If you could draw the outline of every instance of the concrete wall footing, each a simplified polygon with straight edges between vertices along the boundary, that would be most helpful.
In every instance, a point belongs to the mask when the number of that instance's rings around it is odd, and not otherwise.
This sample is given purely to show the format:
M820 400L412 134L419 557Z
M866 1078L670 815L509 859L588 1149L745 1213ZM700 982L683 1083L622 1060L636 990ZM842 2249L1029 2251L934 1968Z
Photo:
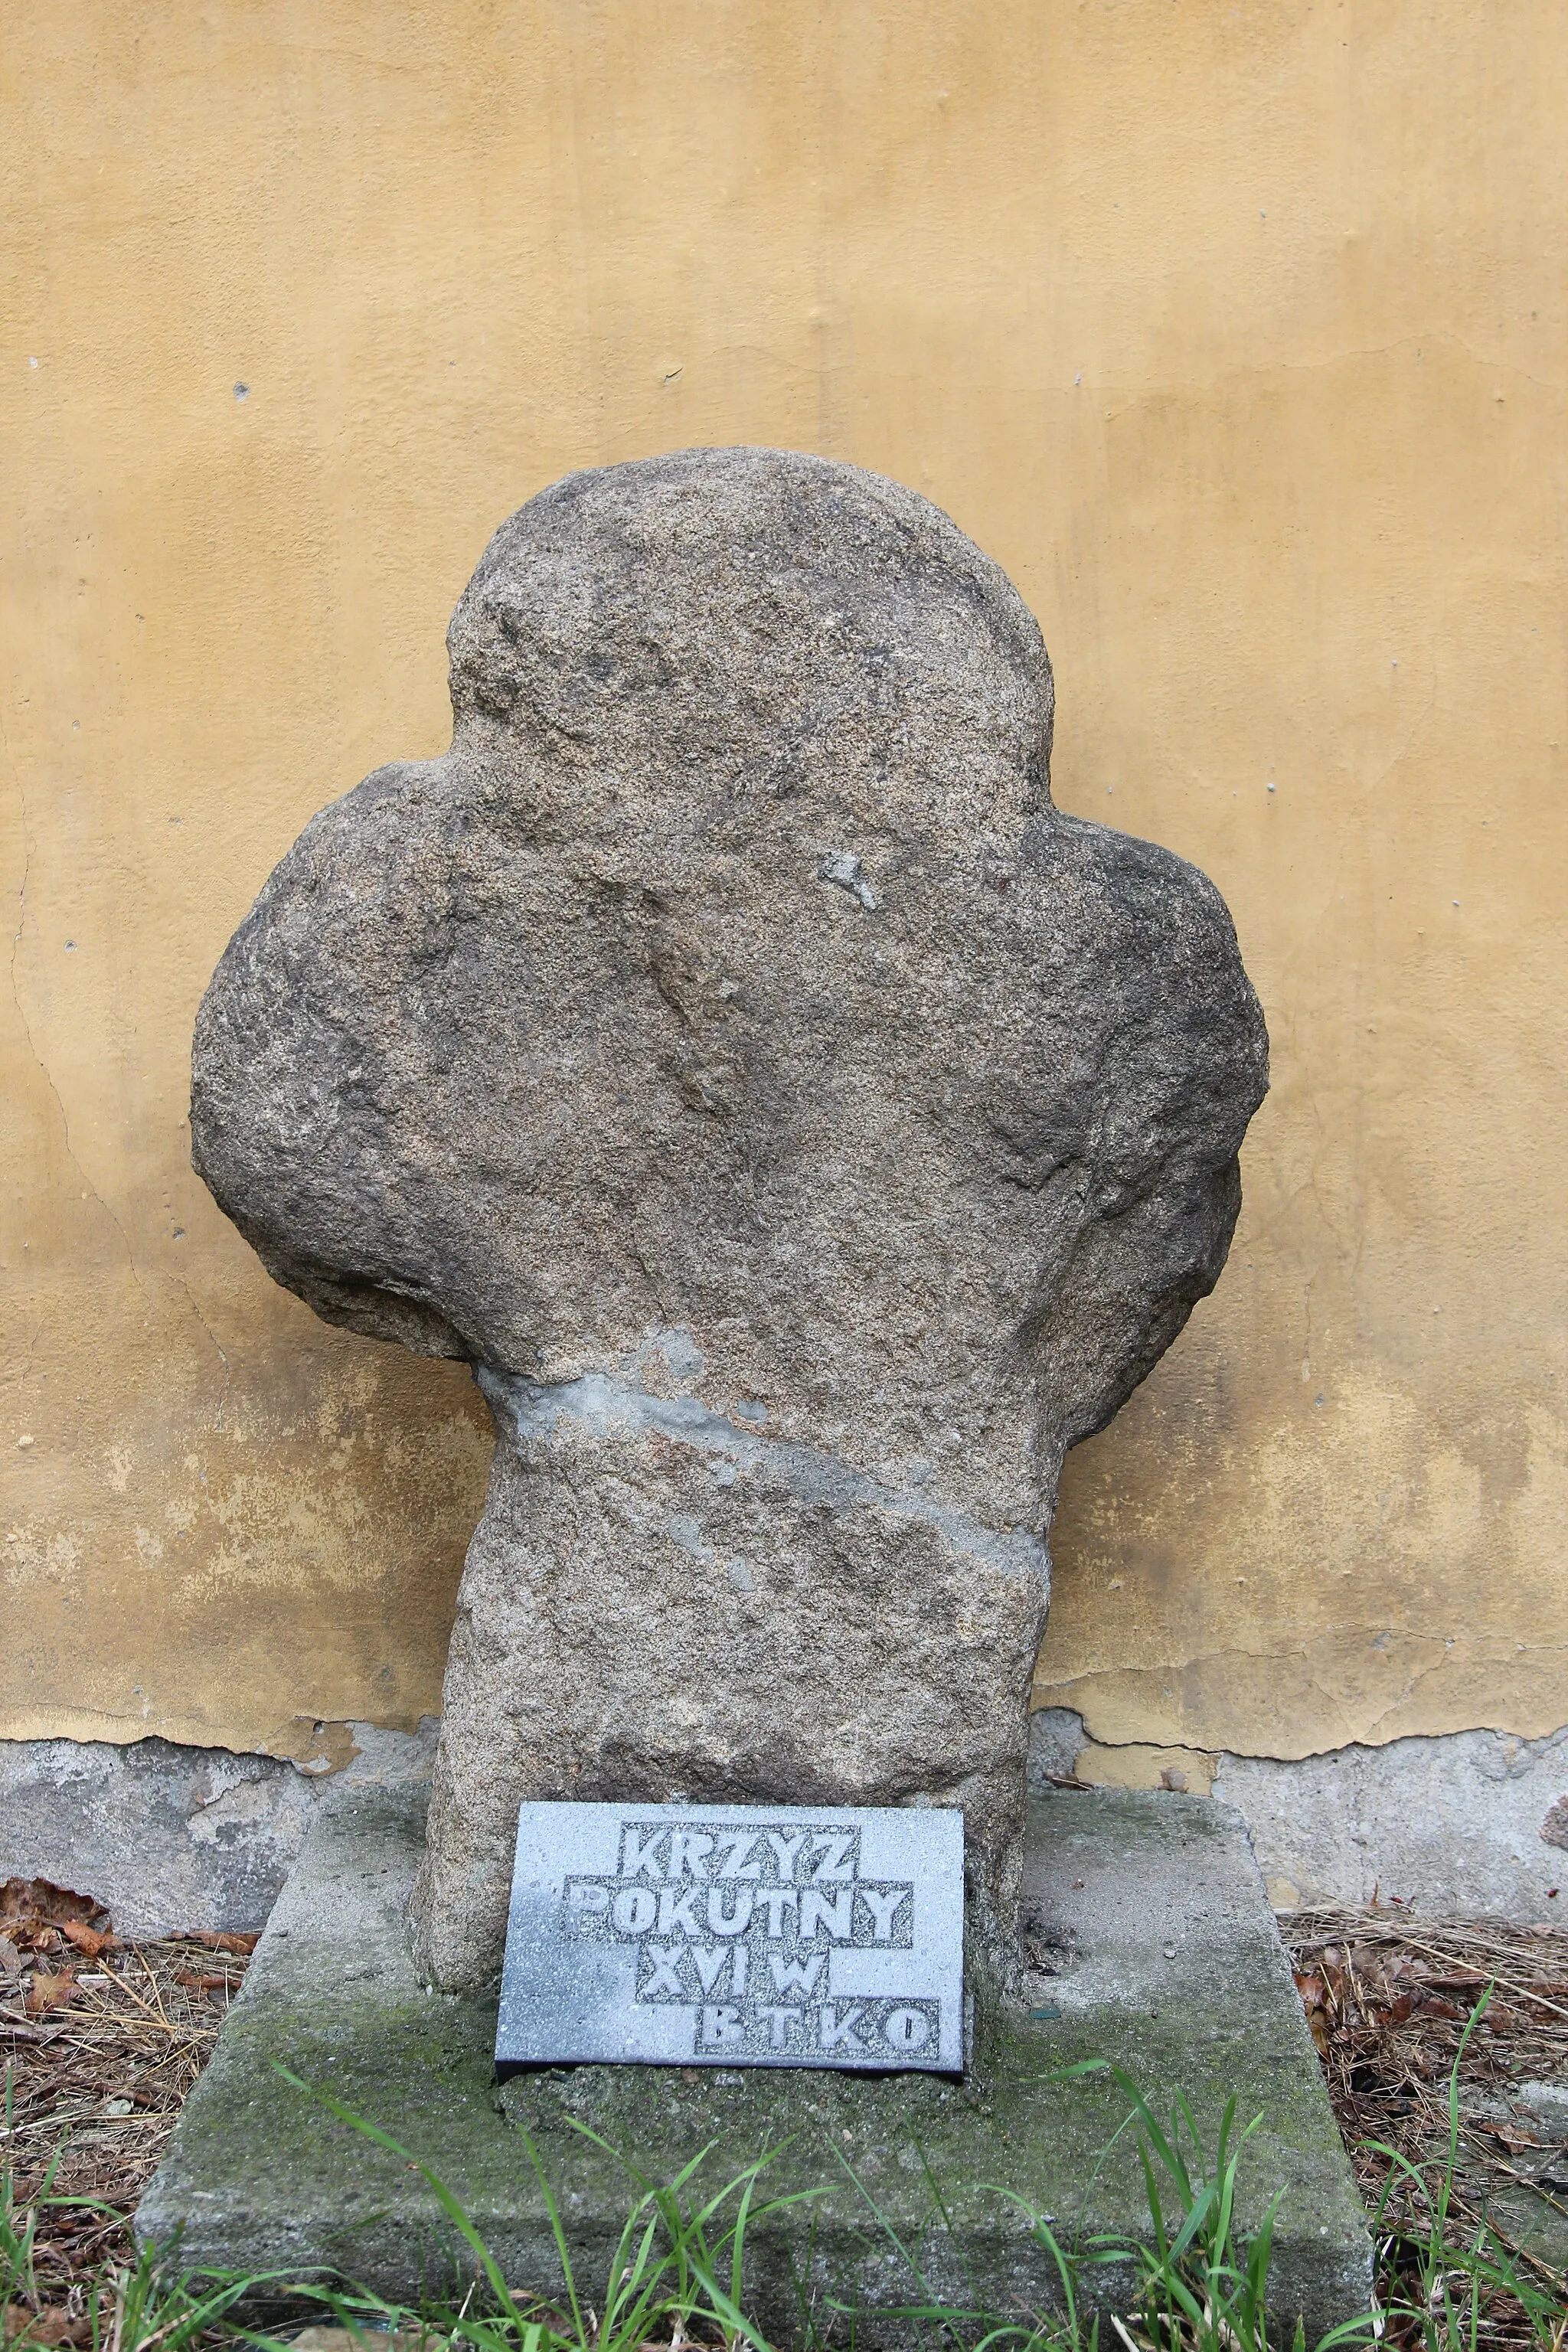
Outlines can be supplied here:
M1030 1778L1037 1788L1071 1778L1210 1794L1238 1810L1276 1908L1395 1901L1431 1916L1494 1916L1568 1924L1568 1726L1534 1741L1496 1730L1410 1738L1290 1760L1097 1747L1074 1710L1040 1709L1031 1721ZM0 1883L10 1876L46 1878L97 1896L121 1934L143 1938L184 1928L249 1930L263 1926L298 1853L322 1788L346 1781L388 1784L429 1777L437 1725L426 1717L416 1735L352 1726L355 1754L342 1774L311 1776L293 1764L256 1754L177 1745L153 1737L123 1747L65 1738L0 1742ZM1190 1772L1158 1759L1189 1754Z
M1488 1728L1398 1739L1379 1748L1354 1744L1298 1760L1098 1745L1072 1709L1047 1707L1031 1718L1031 1770L1037 1778L1068 1774L1101 1784L1168 1786L1211 1794L1243 1814L1274 1906L1287 1911L1335 1904L1400 1903L1433 1916L1492 1916L1520 1921L1568 1921L1568 1726L1534 1740Z
M249 1931L262 1927L300 1849L325 1778L269 1756L180 1745L153 1736L124 1746L65 1738L0 1741L0 1879L40 1877L100 1899L121 1936L144 1939L184 1930ZM426 1717L414 1735L353 1724L354 1757L332 1780L390 1783L429 1777L437 1725Z

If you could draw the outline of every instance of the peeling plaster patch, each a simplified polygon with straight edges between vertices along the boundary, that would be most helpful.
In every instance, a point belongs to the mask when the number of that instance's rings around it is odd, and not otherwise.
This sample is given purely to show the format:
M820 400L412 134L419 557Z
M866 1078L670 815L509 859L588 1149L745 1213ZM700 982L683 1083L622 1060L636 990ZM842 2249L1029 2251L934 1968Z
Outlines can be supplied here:
M1133 1744L1123 1747L1105 1747L1090 1743L1082 1748L1074 1761L1074 1776L1094 1786L1166 1790L1172 1793L1211 1794L1217 1759L1203 1750Z
M5 1528L3 1539L5 1581L16 1590L45 1582L73 1583L79 1573L83 1553L82 1544L74 1531L60 1528L47 1534L29 1524L12 1524Z
M319 1720L302 1717L295 1718L300 1736L288 1748L289 1759L300 1772L313 1778L346 1772L363 1752L353 1723Z
M183 1928L248 1931L263 1925L302 1843L322 1778L267 1756L179 1746L154 1737L124 1746L62 1739L0 1741L0 1878L40 1875L99 1897L122 1936L148 1937ZM342 1778L355 1783L386 1784L429 1777L437 1725L426 1717L416 1734L390 1733L364 1724L316 1727L318 1735L336 1734L353 1759Z
M1082 1717L1072 1708L1037 1709L1030 1717L1029 1780L1032 1787L1050 1786L1065 1779L1081 1780L1092 1786L1116 1787L1200 1795L1210 1794L1218 1759L1205 1751L1176 1746L1159 1747L1142 1743L1104 1746L1089 1738Z
M1304 1759L1282 1760L1130 1744L1121 1748L1086 1740L1082 1720L1071 1708L1041 1709L1031 1720L1030 1777L1036 1784L1065 1772L1105 1785L1172 1787L1171 1770L1193 1771L1187 1785L1236 1808L1247 1822L1257 1858L1277 1908L1289 1910L1326 1903L1405 1902L1428 1915L1489 1915L1524 1921L1568 1919L1568 1868L1559 1857L1568 1843L1568 1726L1537 1740L1484 1729L1399 1740L1379 1748L1353 1745Z

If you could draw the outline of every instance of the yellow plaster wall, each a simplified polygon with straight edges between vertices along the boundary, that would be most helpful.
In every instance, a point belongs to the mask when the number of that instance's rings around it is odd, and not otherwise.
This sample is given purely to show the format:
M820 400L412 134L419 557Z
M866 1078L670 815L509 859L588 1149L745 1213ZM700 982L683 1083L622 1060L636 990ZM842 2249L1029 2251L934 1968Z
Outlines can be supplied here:
M1548 0L223 0L153 9L63 0L17 12L0 47L0 761L10 982L0 1000L5 1173L0 1731L213 1740L331 1759L348 1717L405 1722L434 1704L460 1550L481 1496L488 1433L466 1374L328 1330L271 1286L189 1172L184 1113L191 1016L220 947L309 814L383 760L444 744L444 624L494 524L563 470L693 442L777 442L866 462L929 492L1007 567L1037 610L1058 668L1058 798L1194 856L1227 893L1274 1034L1276 1087L1247 1146L1244 1222L1222 1289L1118 1423L1069 1465L1040 1698L1081 1708L1100 1746L1279 1753L1480 1724L1535 1734L1568 1719L1568 1239L1563 1227L1568 17Z

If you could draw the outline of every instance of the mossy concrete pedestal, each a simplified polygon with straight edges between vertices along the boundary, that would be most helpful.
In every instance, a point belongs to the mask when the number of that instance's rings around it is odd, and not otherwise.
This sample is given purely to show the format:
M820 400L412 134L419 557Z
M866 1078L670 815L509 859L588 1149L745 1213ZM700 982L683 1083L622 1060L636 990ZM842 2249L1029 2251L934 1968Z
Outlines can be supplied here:
M1108 2074L1062 2075L1079 2061L1103 2058L1138 2080L1158 2113L1184 2093L1209 2142L1232 2093L1241 2122L1260 2116L1242 2169L1244 2227L1280 2191L1270 2296L1285 2334L1301 2315L1309 2338L1365 2306L1372 2281L1366 2224L1274 1924L1238 1818L1205 1800L1122 1791L1054 1791L1032 1800L1024 1912L1037 1973L1027 2011L979 2016L965 2079L589 2066L493 2078L494 2000L423 1991L409 1958L404 1911L422 1847L423 1791L350 1787L324 1805L136 2220L143 2242L179 2240L181 2265L338 2274L405 2302L452 2292L474 2265L419 2175L287 2081L274 2061L399 2139L458 2194L515 2288L553 2294L561 2272L525 2130L555 2190L586 2301L600 2303L606 2264L637 2187L627 2168L573 2126L583 2123L660 2185L711 2143L704 2176L715 2188L767 2148L784 2146L764 2178L773 2193L820 2187L814 2200L752 2228L747 2267L748 2308L778 2344L802 2336L804 2304L824 2334L840 2305L860 2344L898 2347L923 2334L898 2310L932 2298L1004 2315L1042 2311L1059 2299L1056 2274L1021 2206L1047 2213L1067 2243L1107 2232L1148 2236L1146 2201L1125 2096ZM1100 2273L1107 2301L1119 2299L1115 2273Z

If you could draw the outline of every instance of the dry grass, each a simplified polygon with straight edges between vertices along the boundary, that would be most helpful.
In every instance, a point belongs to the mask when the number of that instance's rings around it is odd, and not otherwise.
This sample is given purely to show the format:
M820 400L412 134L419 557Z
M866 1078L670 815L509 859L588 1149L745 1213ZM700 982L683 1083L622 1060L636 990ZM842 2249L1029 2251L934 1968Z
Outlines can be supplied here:
M0 2066L5 2079L5 2153L12 2164L16 2204L31 2204L54 2164L50 2201L38 2208L35 2263L38 2288L32 2336L43 2343L70 2341L83 2322L90 2283L106 2264L132 2260L129 2219L193 2084L210 2053L230 1999L243 1980L246 1953L214 1949L210 1939L182 1938L123 1947L111 1943L89 1958L59 1937L54 1951L34 1946L20 1954L25 1969L0 1980ZM103 2209L56 2204L60 2196L89 2199Z
M1563 2125L1553 2126L1523 2095L1528 2085L1568 2084L1568 1930L1484 1920L1437 1922L1381 1907L1300 1912L1281 1921L1338 2120L1370 2207L1384 2211L1384 2294L1393 2294L1417 2243L1429 2242L1437 2196L1447 2181L1443 2241L1457 2256L1489 2228L1521 2273L1564 2305L1559 2343L1568 2335L1568 2150ZM1480 2339L1499 2348L1541 2342L1515 2300L1501 2293L1488 2299ZM1458 2132L1451 2175L1449 2079L1458 2064ZM1467 2036L1465 2026L1484 1999L1481 2017ZM1426 2186L1401 2169L1401 2157Z

